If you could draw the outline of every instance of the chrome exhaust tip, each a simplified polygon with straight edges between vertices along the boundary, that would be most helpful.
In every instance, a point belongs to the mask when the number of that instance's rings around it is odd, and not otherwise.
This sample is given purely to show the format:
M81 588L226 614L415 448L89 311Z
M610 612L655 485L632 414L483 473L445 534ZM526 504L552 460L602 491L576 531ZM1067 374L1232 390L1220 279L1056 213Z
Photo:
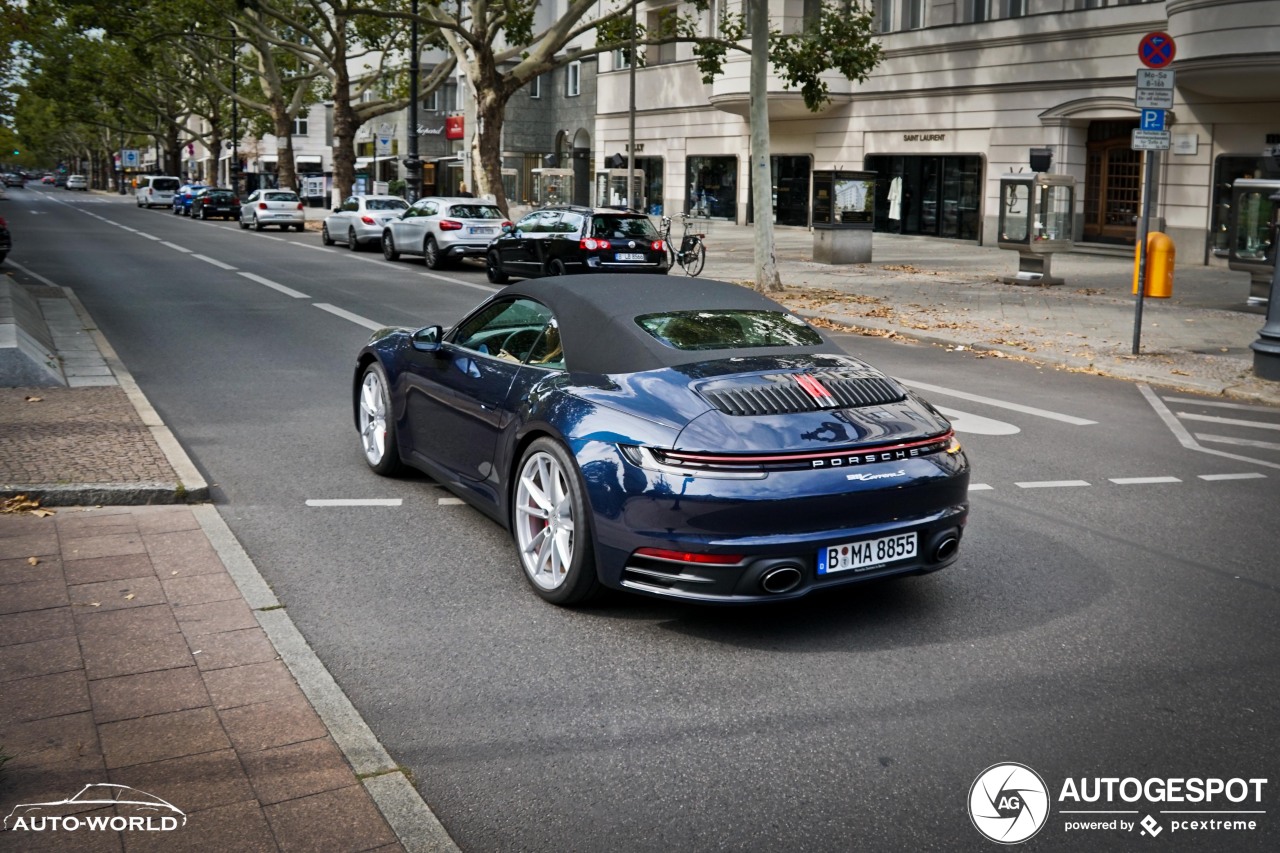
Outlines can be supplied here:
M958 549L959 539L953 536L948 536L938 543L934 552L934 561L943 561L952 557Z
M782 594L793 590L802 583L803 575L798 567L785 565L771 569L761 577L760 586L766 592L773 594Z

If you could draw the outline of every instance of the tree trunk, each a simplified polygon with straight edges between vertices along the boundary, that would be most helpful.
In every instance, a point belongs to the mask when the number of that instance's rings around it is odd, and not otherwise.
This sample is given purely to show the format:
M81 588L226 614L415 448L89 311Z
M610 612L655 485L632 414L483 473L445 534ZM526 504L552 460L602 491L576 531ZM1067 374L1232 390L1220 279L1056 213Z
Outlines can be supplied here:
M278 186L282 189L290 189L301 192L301 188L298 183L294 161L292 139L292 121L282 100L279 106L280 110L275 110L276 104L273 97L273 124L275 129L277 160Z
M475 135L475 143L471 152L473 181L477 185L472 190L477 197L492 196L504 216L508 215L508 205L501 173L502 165L501 149L502 129L505 116L506 99L492 89L482 89L478 92L476 108L477 120L481 131Z
M768 90L768 46L769 32L768 0L750 0L752 22L750 76L750 123L751 151L750 155L754 229L755 290L765 292L779 291L783 289L776 262L774 242L771 158L769 135Z

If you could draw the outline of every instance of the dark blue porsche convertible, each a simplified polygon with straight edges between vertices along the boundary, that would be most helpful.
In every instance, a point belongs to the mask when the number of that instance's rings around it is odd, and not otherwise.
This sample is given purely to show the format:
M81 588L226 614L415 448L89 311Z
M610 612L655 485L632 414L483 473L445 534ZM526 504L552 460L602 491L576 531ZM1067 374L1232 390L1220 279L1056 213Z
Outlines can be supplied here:
M392 475L406 464L426 472L511 531L525 576L540 597L562 606L584 602L602 586L713 604L785 600L833 586L899 574L932 572L954 562L967 518L969 465L948 421L928 403L863 361L845 354L829 338L778 304L749 289L723 282L617 274L548 278L514 284L494 294L455 326L380 330L359 353L353 384L355 419L367 463L378 474Z

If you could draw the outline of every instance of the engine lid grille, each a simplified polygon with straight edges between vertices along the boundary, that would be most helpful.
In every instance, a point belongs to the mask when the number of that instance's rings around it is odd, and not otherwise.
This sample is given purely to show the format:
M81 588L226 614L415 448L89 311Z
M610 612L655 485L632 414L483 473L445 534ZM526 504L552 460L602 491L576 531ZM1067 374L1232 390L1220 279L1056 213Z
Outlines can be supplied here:
M724 414L735 416L755 416L874 406L901 402L907 395L894 381L882 375L862 372L833 370L798 373L781 373L710 381L696 388L702 397Z

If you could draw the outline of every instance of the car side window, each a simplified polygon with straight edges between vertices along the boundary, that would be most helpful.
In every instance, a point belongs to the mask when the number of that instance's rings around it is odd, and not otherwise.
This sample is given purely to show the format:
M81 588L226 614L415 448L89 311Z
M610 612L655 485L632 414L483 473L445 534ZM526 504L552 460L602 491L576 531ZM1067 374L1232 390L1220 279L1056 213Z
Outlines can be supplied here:
M560 218L555 227L555 232L559 234L576 234L581 230L584 219L581 214L566 211L562 213Z
M359 207L359 199L352 197L347 199L341 208L342 211L351 212L358 211Z
M565 370L565 363L564 354L558 321L553 315L527 356L527 364L547 369L558 370Z
M516 230L525 234L536 233L539 229L541 211L535 211L521 218L516 224Z
M498 300L484 307L457 327L450 338L455 346L493 357L514 362L523 362L543 336L543 332L552 319L551 311L539 303L525 298Z

